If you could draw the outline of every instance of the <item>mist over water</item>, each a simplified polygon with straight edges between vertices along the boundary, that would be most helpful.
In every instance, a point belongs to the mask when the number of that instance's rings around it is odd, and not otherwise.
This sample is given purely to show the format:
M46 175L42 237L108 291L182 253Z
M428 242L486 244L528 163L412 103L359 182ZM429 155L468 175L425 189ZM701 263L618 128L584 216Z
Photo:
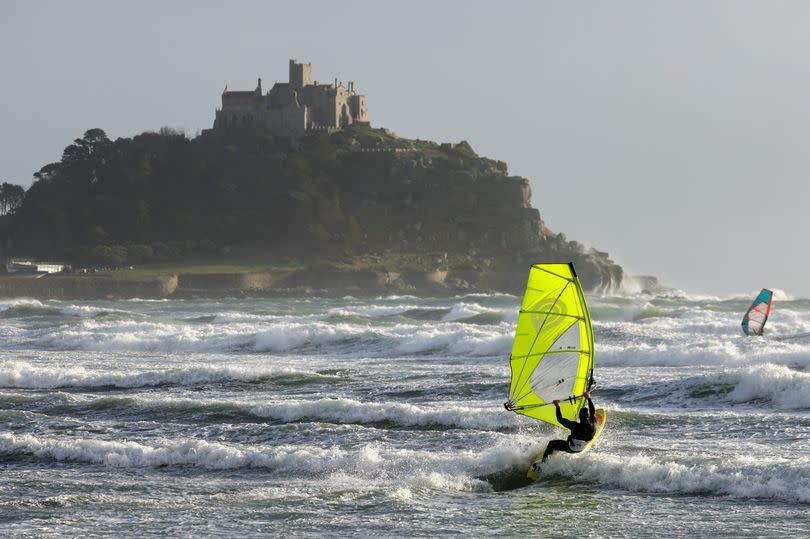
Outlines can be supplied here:
M810 301L777 292L764 338L743 337L739 322L754 292L732 297L652 296L588 297L596 335L596 402L608 409L608 425L598 445L586 455L552 457L543 481L517 489L533 456L561 432L503 410L509 383L508 361L520 299L510 295L475 295L438 299L408 297L64 302L19 299L0 302L0 455L4 484L0 492L0 530L5 534L199 535L408 536L639 535L748 536L807 535L810 521Z

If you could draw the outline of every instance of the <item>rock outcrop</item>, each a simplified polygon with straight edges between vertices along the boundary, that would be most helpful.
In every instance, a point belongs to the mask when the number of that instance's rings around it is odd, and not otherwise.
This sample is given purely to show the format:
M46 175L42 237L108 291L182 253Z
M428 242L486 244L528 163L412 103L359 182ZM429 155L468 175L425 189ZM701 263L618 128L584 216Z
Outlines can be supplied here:
M341 151L340 160L351 170L376 170L376 174L355 174L344 184L341 174L335 175L342 193L354 193L340 198L341 207L359 223L368 250L387 249L404 252L436 252L469 255L452 257L450 264L438 263L435 268L449 270L452 281L453 274L469 270L479 276L475 279L458 278L473 287L482 286L487 272L511 273L518 267L522 273L529 263L540 261L574 262L584 286L590 290L604 292L619 290L624 272L605 252L589 249L575 241L568 241L564 234L555 234L544 224L539 211L531 206L531 188L527 178L508 175L506 163L477 156L468 143L444 144L398 139L388 131L364 129L365 137L352 130L332 136ZM377 139L369 139L369 132L380 134Z
M334 133L313 133L291 142L264 133L208 134L190 140L176 133L148 133L112 142L101 129L92 129L66 149L60 162L43 166L19 209L1 223L17 253L34 257L61 258L76 267L178 266L175 286L147 290L124 275L122 282L97 280L99 295L195 295L210 290L262 293L301 290L383 290L439 293L454 291L521 291L529 264L537 262L574 262L585 288L605 293L622 287L623 270L604 252L588 248L548 229L532 204L529 180L509 174L505 163L478 156L468 143L445 144L401 138L384 129L353 126ZM48 286L55 296L84 297L89 276L76 276L76 280L49 277L37 285L25 281L9 286L24 289ZM200 276L199 268L188 268L196 259L237 269ZM240 269L238 259L249 261Z

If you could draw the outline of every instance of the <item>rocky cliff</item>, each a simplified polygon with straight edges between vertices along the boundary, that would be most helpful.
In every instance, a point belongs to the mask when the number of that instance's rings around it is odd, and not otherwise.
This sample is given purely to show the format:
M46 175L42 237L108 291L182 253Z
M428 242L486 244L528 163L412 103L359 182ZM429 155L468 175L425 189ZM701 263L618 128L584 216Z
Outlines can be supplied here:
M623 270L604 252L590 249L575 241L568 241L564 234L554 234L543 222L539 211L531 206L531 189L528 179L509 175L505 163L477 156L468 143L446 144L401 139L386 131L366 129L350 130L332 136L346 169L352 170L376 170L375 174L353 174L349 177L335 176L340 186L342 207L361 224L366 244L372 250L383 248L407 252L439 252L450 259L436 264L436 270L446 270L450 282L464 282L474 287L504 287L494 282L485 285L485 274L507 274L518 269L524 281L527 264L538 261L573 261L584 285L590 290L607 291L618 289L622 284Z
M573 261L586 289L606 292L621 287L624 271L605 254L549 230L532 204L529 180L509 174L505 163L478 156L468 143L445 144L401 138L384 129L353 127L333 134L313 133L294 143L262 133L209 134L190 140L176 132L148 133L111 142L100 129L91 130L66 148L61 161L42 167L18 210L3 223L16 253L65 259L75 266L144 266L200 260L226 262L247 257L263 266L260 271L234 271L236 284L249 272L258 285L234 284L233 290L264 291L361 289L435 293L471 290L521 291L529 264L540 261ZM194 285L196 271L174 271L180 281L171 293L194 294L214 284ZM60 294L83 294L84 281L63 282Z

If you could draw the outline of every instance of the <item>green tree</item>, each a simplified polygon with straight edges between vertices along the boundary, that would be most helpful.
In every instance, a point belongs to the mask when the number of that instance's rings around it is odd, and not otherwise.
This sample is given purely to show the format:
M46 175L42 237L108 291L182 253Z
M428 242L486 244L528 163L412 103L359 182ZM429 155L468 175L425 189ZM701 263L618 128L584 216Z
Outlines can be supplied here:
M22 186L5 182L0 185L0 215L6 215L15 211L22 203L25 194L25 190Z

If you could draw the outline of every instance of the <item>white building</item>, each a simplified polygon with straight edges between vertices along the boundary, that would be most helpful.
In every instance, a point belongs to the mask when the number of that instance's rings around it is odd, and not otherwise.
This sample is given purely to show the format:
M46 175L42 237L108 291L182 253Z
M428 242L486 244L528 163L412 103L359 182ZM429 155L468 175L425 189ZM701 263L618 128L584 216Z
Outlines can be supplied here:
M7 272L12 273L58 273L64 271L66 265L57 263L43 262L38 262L14 260L9 260L6 265Z

